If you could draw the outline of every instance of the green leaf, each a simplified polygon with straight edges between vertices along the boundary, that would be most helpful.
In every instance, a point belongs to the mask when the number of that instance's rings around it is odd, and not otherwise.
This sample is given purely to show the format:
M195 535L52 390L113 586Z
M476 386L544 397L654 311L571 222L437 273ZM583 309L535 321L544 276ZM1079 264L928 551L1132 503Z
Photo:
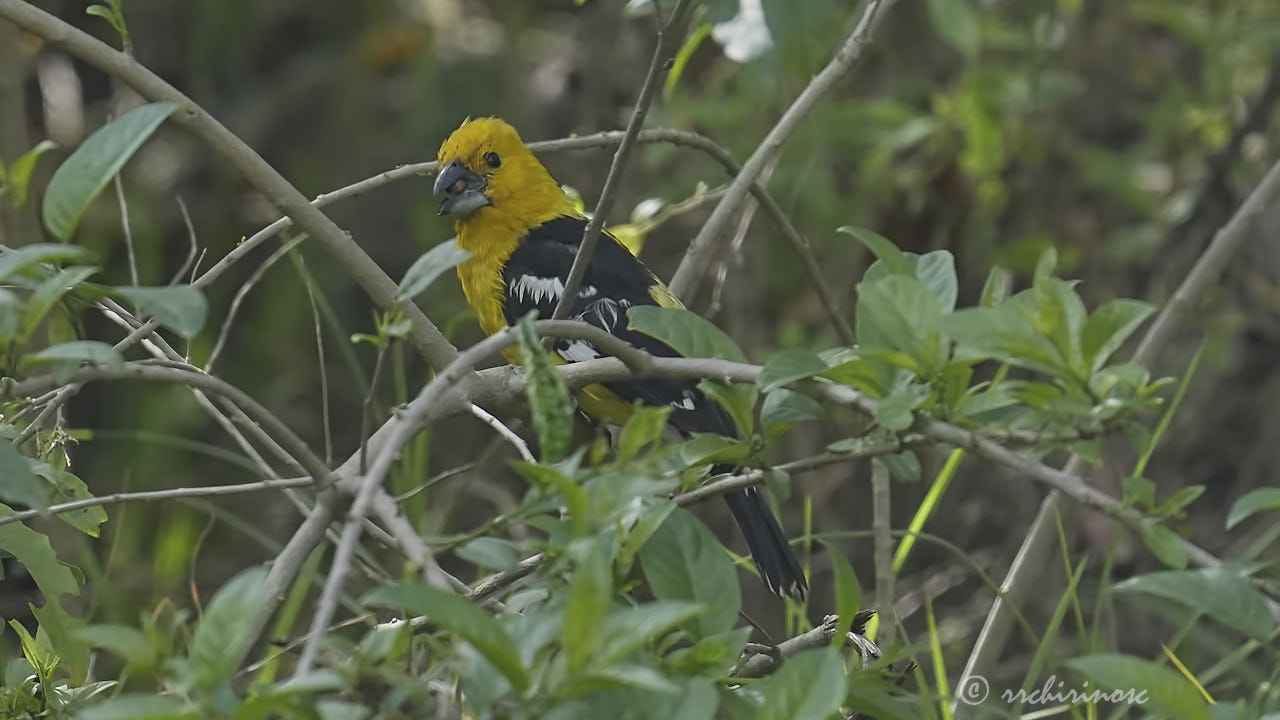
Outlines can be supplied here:
M630 308L628 312L629 329L644 333L665 343L682 356L692 358L722 358L737 362L746 362L746 357L742 351L724 331L706 319L685 309L642 305Z
M20 504L35 509L44 510L48 506L44 488L32 470L27 460L9 440L0 440L0 501L15 504Z
M979 306L985 308L990 308L996 306L1006 298L1008 290L1008 272L1001 267L993 267L990 271L987 279L984 284L980 297Z
M1123 497L1125 502L1143 509L1148 509L1154 506L1155 494L1157 489L1154 482L1146 478L1138 476L1128 476L1122 482Z
M756 380L757 384L761 391L767 393L795 381L824 373L828 370L828 366L816 353L802 349L790 349L778 353L769 359L765 364Z
M936 296L944 314L954 310L958 293L958 282L952 253L946 250L936 250L920 256L915 266L915 276Z
M53 375L58 382L64 382L72 376L81 363L85 362L115 370L123 369L124 363L122 355L110 345L97 341L79 340L50 346L32 356L28 356L22 361L26 365L37 365L54 362Z
M939 351L943 350L935 337L931 344L929 337L942 314L942 309L933 293L918 278L899 275L891 275L872 281L865 281L858 286L859 301L856 311L856 323L859 342L865 346L875 346L903 352L925 368L939 360Z
M851 226L837 227L837 232L852 236L861 242L894 274L914 276L915 272L915 264L910 257L899 249L893 242L873 231L863 228Z
M29 195L30 180L35 166L39 158L46 152L57 147L56 143L49 140L44 140L15 160L9 169L7 180L7 186L12 190L15 206L19 208L24 206Z
M151 316L159 323L173 330L183 337L189 339L194 338L204 326L208 310L207 300L201 290L189 285L178 285L165 287L141 287L123 286L114 288L114 292L138 306L143 312Z
M20 340L27 340L44 319L46 315L61 298L88 277L96 272L98 268L87 266L73 266L60 270L52 276L42 281L28 298L23 308L19 334Z
M764 700L756 716L757 720L810 720L827 717L836 711L845 698L846 682L843 662L837 652L829 646L801 652L787 659L776 673L757 685Z
M184 701L174 696L138 693L123 695L110 699L103 703L85 708L74 716L74 720L181 720L198 717Z
M1082 352L1084 360L1091 373L1098 371L1127 338L1155 310L1151 304L1135 300L1117 299L1108 302L1097 308L1085 323L1082 332Z
M518 564L519 558L514 548L507 542L491 537L477 537L458 547L455 553L458 557L481 567L502 571L511 569Z
M262 602L262 587L267 575L265 568L253 567L238 574L226 582L213 596L206 606L205 611L193 634L188 658L198 685L207 690L214 690L226 682L235 671L243 653L254 639L250 634L252 623L247 622L258 610Z
M21 523L10 523L0 527L0 549L16 558L31 576L49 604L60 603L62 594L79 595L79 589L75 574L70 567L59 560L46 536L31 529ZM14 513L11 508L0 504L0 517Z
M61 659L61 665L68 673L73 684L83 683L86 678L89 667L91 655L89 645L77 637L76 633L84 624L82 620L69 614L60 603L46 602L44 606L38 607L28 603L28 607L39 625L38 638L46 638L49 644Z
M139 668L151 668L156 662L156 652L143 633L134 628L121 625L100 624L102 625L90 625L77 630L75 636L92 646L106 649L124 659L129 665Z
M617 452L620 460L627 461L636 457L643 448L660 440L667 427L669 416L673 408L669 406L645 406L641 405L634 408L619 436Z
M1135 699L1140 695L1148 700L1151 708L1168 717L1189 720L1209 720L1208 707L1198 690L1184 677L1172 670L1144 659L1121 654L1101 653L1067 660L1066 665L1108 690L1124 693L1133 692Z
M976 56L980 47L981 39L976 11L969 4L969 0L928 0L927 5L929 20L934 30L953 47L968 59Z
M1087 369L1083 360L1081 336L1087 313L1082 301L1071 283L1052 277L1038 279L1029 297L1024 293L1014 297L1010 304L1028 316L1036 330L1050 338L1067 361L1067 366L1087 376Z
M786 388L781 388L770 393L766 396L761 409L761 420L766 428L785 423L825 419L827 413L821 404L809 396Z
M543 348L533 327L536 311L528 314L518 321L516 328L526 373L526 393L531 407L533 424L538 437L542 462L555 462L563 458L568 451L572 433L573 411L564 379L553 367L549 353Z
M23 272L41 263L49 262L82 260L91 256L90 252L81 247L47 243L37 243L12 250L0 250L0 281L6 280L15 274Z
M914 421L912 411L915 404L913 398L901 395L893 395L879 401L876 406L875 415L876 422L886 429L894 432L903 431L911 427Z
M1182 539L1174 531L1162 525L1143 525L1141 532L1141 536L1144 543L1161 562L1168 567L1176 569L1186 568L1187 558L1185 550L1182 546Z
M729 630L736 621L741 598L739 584L735 568L717 539L704 525L686 510L676 508L642 548L639 555L643 573L655 597L664 600L690 601L701 604L706 610L684 624L695 637L704 637Z
M851 628L856 614L860 609L861 599L861 589L853 570L845 555L828 542L827 546L832 565L835 584L835 605L838 618L836 630L831 640L831 646L835 648L843 647L845 637Z
M700 23L692 31L676 53L664 84L663 94L664 98L669 98L676 88L688 62L702 42L710 35L712 28L712 23ZM630 2L627 7L632 7Z
M681 601L658 601L634 607L620 608L609 613L602 626L603 645L601 649L600 663L610 663L622 658L677 626L693 618L704 609L700 604Z
M134 153L166 118L177 109L178 104L170 102L159 102L141 106L116 119L94 132L71 154L55 172L46 191L43 204L43 221L53 235L64 242L69 241L81 217L91 202Z
M1231 529L1252 515L1258 512L1280 510L1280 488L1258 488L1237 499L1233 504L1228 514L1226 525L1227 529Z
M973 308L961 309L941 318L938 324L941 329L963 347L982 356L995 358L1015 365L1056 375L1067 372L1066 360L1057 347L1031 324L1030 320L1015 308L1006 303L994 308Z
M602 629L603 621L612 604L613 584L609 543L611 539L607 537L597 537L588 541L584 552L575 569L565 605L562 641L567 657L569 670L573 672L583 668L603 638Z
M1219 622L1256 639L1266 639L1276 627L1276 621L1270 613L1265 598L1237 570L1228 566L1206 569L1156 572L1128 579L1113 586L1116 592L1137 592L1163 598L1203 613Z
M470 253L458 245L457 238L452 238L433 247L415 261L405 274L399 285L397 298L402 300L413 298L425 291L441 274L454 268L471 257Z
M414 614L427 616L431 622L453 633L470 644L503 675L517 692L522 693L527 689L530 679L528 671L517 653L515 642L502 625L479 606L466 599L449 592L430 587L419 581L375 589L363 598L363 604L400 607Z

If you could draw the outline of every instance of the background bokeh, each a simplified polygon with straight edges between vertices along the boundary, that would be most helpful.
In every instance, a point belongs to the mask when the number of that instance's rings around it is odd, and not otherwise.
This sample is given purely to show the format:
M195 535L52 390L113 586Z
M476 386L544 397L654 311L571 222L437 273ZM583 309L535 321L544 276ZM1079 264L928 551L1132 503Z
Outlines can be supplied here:
M867 255L839 225L871 227L909 250L951 249L958 261L962 305L974 303L991 265L1008 268L1015 287L1025 287L1038 254L1052 244L1090 306L1116 296L1162 301L1277 155L1280 138L1280 6L1272 0L980 0L960 15L942 1L896 3L863 62L819 105L785 148L768 185L812 245L847 317ZM137 59L203 105L311 197L398 165L433 158L438 143L467 116L501 114L531 140L624 128L654 45L652 17L618 0L365 0L353 3L282 0L125 0ZM1209 487L1180 529L1211 551L1229 557L1266 530L1261 520L1228 535L1221 529L1227 506L1249 488L1275 483L1280 447L1280 263L1271 216L1155 373L1180 376L1202 340L1206 351L1185 403L1147 471L1164 494L1194 483ZM348 336L374 329L372 304L319 250L305 242L249 291L215 370L268 406L314 446L343 459L355 449L375 351ZM85 613L99 622L126 622L165 599L182 606L251 562L271 556L300 520L285 500L265 493L226 500L117 506L99 541L59 532L60 552L86 572ZM858 7L848 0L763 0L763 16L773 46L743 61L733 33L718 32L694 48L651 112L648 125L698 130L745 158L850 28ZM256 471L233 458L238 450L182 388L101 383L87 387L68 408L69 427L82 431L71 465L96 494L251 480ZM164 127L122 175L142 283L163 284L183 262L190 242L177 201L186 203L205 267L278 215L238 174L183 131ZM781 235L760 215L716 266L693 307L715 319L757 362L786 347L829 348L837 342L799 265ZM4 25L3 90L0 155L8 159L46 136L61 145L37 167L36 196L58 161L90 131L139 101L100 72ZM420 438L395 480L402 489L467 461L477 465L407 502L410 517L430 536L460 532L513 504L524 486L504 467L511 451L472 418L458 418ZM1007 568L1045 490L971 459L962 468L929 531L964 549L997 579ZM430 195L430 178L416 176L326 209L395 279L427 248L452 235ZM909 633L924 633L921 593L932 596L949 660L965 657L993 595L954 555L924 543L901 576L899 606ZM867 531L871 516L867 467L833 466L797 479L780 512L791 532ZM720 167L694 150L656 145L641 147L627 171L612 222L621 223L648 197L674 203L727 180ZM119 208L109 191L90 209L77 238L100 253L112 282L128 280ZM1076 551L1115 555L1117 577L1155 567L1147 550L1103 520L1077 517ZM704 204L651 232L641 257L668 277L711 206ZM440 282L418 302L456 345L469 345L480 335L455 282ZM276 246L261 249L210 288L211 324L188 350L198 363L207 358L232 298ZM553 174L593 205L611 160L607 149L546 156ZM397 347L375 396L379 416L414 393L427 375L421 360ZM811 454L856 426L854 417L835 416L829 426L809 424L766 452L774 462ZM1148 655L1167 629L1164 620L1122 607L1113 631L1121 647ZM110 43L116 37L81 1L49 0L38 5ZM0 616L19 616L34 590L15 567L0 583ZM1115 442L1096 480L1114 494L1134 463L1126 442ZM812 617L830 612L831 576L820 551L814 553ZM894 527L905 527L928 484L894 484ZM867 589L873 576L868 534L840 541ZM747 609L767 627L781 627L776 604L752 583ZM1063 570L1050 568L1042 602L1025 609L1032 619L1053 611ZM321 325L332 434L326 443L315 327ZM5 216L5 244L32 242L31 217ZM739 8L725 0L707 3L697 22L724 22ZM733 538L727 513L710 505L698 509L725 538ZM117 328L87 315L85 335L114 341ZM1028 660L1009 657L1009 675L1019 678ZM942 458L923 454L928 478Z

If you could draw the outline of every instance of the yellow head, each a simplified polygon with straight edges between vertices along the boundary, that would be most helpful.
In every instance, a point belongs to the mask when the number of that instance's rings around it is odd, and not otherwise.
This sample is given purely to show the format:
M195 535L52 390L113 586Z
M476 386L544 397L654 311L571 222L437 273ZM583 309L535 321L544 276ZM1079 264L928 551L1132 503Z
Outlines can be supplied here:
M438 153L439 171L434 187L434 194L442 197L439 213L455 215L459 234L470 226L520 231L534 227L558 215L574 213L572 204L545 168L526 147L515 129L500 118L490 117L466 121L445 140Z

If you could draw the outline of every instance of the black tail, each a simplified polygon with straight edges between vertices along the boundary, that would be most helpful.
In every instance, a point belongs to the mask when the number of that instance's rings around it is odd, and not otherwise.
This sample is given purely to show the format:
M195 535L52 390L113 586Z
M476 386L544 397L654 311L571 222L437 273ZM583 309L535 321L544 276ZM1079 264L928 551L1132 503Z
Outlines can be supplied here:
M791 547L778 522L758 488L749 488L724 495L734 518L745 538L752 558L770 591L779 596L790 596L802 601L807 588L803 572Z

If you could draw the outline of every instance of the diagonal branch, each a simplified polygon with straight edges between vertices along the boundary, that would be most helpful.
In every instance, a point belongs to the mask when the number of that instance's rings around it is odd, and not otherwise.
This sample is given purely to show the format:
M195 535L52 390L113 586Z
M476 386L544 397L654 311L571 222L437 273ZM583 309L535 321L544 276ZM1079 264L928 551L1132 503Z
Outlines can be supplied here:
M860 59L876 24L876 17L882 6L891 4L892 0L867 0L855 27L829 62L811 81L785 112L745 163L726 193L696 236L671 281L670 288L675 295L687 301L692 299L713 258L720 252L720 239L744 201L750 188L817 103Z
M148 101L170 101L180 104L180 109L173 117L174 121L188 128L239 170L249 182L304 231L321 244L380 308L389 309L397 305L397 285L352 239L346 232L315 207L291 184L255 151L187 96L124 53L120 52L48 13L20 0L0 0L0 17L44 39L128 85ZM404 304L404 315L413 322L408 338L433 368L445 367L456 355L456 350L415 304Z
M614 202L618 183L657 90L662 85L670 69L679 37L678 32L683 26L685 17L692 4L689 0L678 0L668 19L657 31L657 44L640 94L621 142L616 150L600 196L592 217L585 230L559 300L551 319L564 319L577 298L577 292L598 242L605 219Z

